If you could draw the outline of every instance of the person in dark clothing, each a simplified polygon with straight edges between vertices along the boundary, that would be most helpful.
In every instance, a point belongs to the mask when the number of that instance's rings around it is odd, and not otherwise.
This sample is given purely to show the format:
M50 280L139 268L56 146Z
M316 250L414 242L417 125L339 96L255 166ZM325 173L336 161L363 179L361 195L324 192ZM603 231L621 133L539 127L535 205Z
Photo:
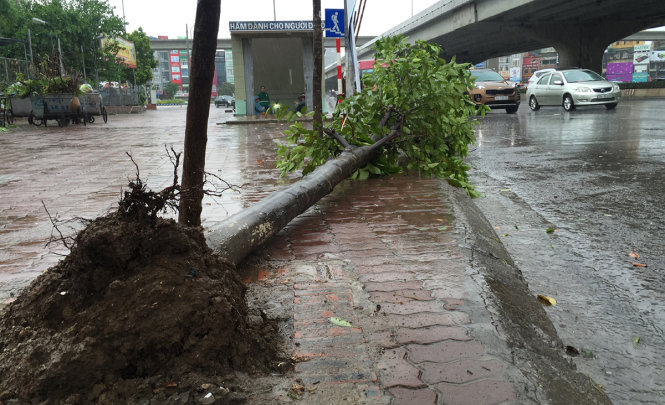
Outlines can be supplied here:
M270 99L265 87L264 85L260 86L260 93L259 91L258 96L260 99L260 104L264 107L264 111L270 108Z
M303 109L306 109L306 99L305 94L300 94L297 101L293 103L295 103L295 105L293 109L293 112L304 112Z

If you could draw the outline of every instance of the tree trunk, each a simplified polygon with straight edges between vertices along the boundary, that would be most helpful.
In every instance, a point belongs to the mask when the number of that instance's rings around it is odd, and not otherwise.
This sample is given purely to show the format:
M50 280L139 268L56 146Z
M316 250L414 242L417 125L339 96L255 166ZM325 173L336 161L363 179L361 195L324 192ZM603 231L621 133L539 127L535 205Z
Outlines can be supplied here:
M342 153L338 158L329 161L295 183L271 194L252 206L233 215L216 227L211 229L208 239L210 246L219 254L233 264L238 264L256 248L268 240L285 226L294 218L304 212L322 198L331 192L335 186L350 176L356 170L365 166L372 159L374 152L383 144L378 142L374 144L356 148Z
M318 132L319 136L323 136L322 111L322 94L321 90L322 76L322 40L321 17L321 0L313 0L313 51L314 55L313 84L313 99L314 115L313 119L314 127Z
M191 59L192 63L189 69L190 76L190 88L186 122L181 197L179 208L179 222L191 226L200 226L201 218L205 164L205 156L207 140L207 128L210 106L211 89L215 66L214 61L217 44L217 38L220 16L221 0L198 0Z

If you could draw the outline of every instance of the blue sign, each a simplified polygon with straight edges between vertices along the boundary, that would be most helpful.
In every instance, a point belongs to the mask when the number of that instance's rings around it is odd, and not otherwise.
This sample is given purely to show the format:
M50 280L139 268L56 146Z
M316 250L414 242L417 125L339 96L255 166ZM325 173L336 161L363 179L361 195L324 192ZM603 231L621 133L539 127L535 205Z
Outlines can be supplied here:
M486 68L486 61L484 61L479 63L473 66L476 68Z
M344 9L325 9L325 31L326 37L344 37L345 32L344 27Z

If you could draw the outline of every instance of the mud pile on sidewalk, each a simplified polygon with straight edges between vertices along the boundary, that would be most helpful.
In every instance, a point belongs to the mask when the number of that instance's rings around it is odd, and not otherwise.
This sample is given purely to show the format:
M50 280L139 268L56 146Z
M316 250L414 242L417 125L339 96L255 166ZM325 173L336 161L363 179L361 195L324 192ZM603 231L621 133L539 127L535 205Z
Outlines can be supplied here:
M260 313L251 313L245 301L245 290L233 268L211 253L200 230L182 227L173 221L156 218L149 222L130 220L115 212L95 220L76 236L76 243L69 256L40 276L0 315L0 403L95 403L102 404L135 403L146 399L164 403L225 403L243 399L242 387L236 386L229 374L237 370L250 373L269 370L277 363L275 348L279 346L277 326Z

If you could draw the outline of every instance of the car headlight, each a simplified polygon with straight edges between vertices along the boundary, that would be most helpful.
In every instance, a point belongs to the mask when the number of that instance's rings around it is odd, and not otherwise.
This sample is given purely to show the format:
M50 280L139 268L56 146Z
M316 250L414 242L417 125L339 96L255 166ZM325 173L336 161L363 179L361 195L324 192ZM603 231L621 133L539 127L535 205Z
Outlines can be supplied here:
M477 89L485 89L485 86L481 84L476 84L475 87Z
M619 86L615 84L613 86L613 91L616 92L620 92L621 90Z
M575 88L575 91L581 93L588 93L592 91L591 88L587 87L584 87L580 86Z

